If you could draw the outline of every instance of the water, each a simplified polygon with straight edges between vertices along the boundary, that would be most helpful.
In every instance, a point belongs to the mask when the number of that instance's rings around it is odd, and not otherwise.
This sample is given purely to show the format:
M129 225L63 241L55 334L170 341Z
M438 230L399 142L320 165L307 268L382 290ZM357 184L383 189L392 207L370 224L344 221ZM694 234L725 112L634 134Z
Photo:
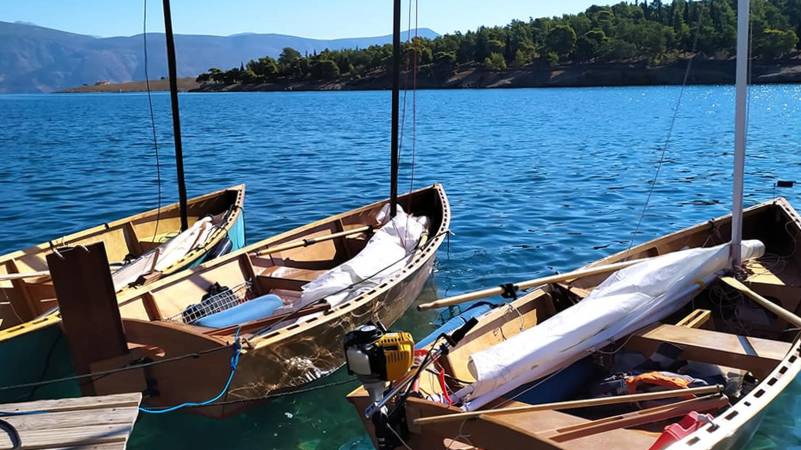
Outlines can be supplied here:
M423 295L424 299L570 269L644 240L728 212L733 141L733 87L688 87L670 144L639 233L632 236L648 193L680 88L674 87L427 91L417 93L416 152L411 151L411 98L409 94L400 190L410 186L411 156L415 152L414 186L444 182L454 213L450 251L443 245L434 282ZM388 195L389 94L385 92L333 92L317 93L190 94L181 96L186 175L190 196L239 183L247 183L246 219L249 242ZM5 194L0 210L4 225L0 245L3 253L156 206L157 184L145 94L0 96L0 186ZM349 449L370 448L355 413L342 398L353 384L275 401L231 420L217 421L187 415L145 416L137 423L130 448L254 448ZM801 86L753 87L745 200L750 205L781 193L801 208L801 188L774 190L776 179L801 180ZM801 446L799 384L771 410L751 447L762 448ZM161 175L165 201L176 201L168 95L153 95L161 154ZM422 337L437 314L409 312L398 325ZM323 383L346 378L341 371Z

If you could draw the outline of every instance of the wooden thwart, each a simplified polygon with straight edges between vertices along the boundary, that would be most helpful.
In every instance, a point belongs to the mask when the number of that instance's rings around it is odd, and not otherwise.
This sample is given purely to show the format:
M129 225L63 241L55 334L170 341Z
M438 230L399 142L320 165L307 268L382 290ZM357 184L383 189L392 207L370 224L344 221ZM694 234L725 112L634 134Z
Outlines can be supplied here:
M644 261L644 259L637 259L588 268L560 274L533 279L513 284L516 289L528 289L548 284L566 281L620 270L640 262ZM463 303L474 300L503 294L504 290L502 287L494 287L450 297L432 302L420 304L417 308L420 311Z
M261 250L256 253L257 256L262 256L283 251L306 246L342 237L368 232L372 230L372 226L368 225L340 232L318 237L293 241L283 244L281 244Z
M141 393L130 393L103 396L75 398L0 405L0 411L7 413L29 413L31 414L1 416L0 418L15 428L19 435L20 441L19 449L101 448L106 449L124 449L138 414L138 410L141 400ZM0 433L0 450L8 450L13 448L10 436L6 433Z
M4 274L0 275L0 281L8 281L24 279L35 278L51 275L49 271L37 271L35 272L28 272L18 273Z
M531 405L507 408L502 408L419 418L414 420L414 424L419 426L449 421L470 419L486 415L518 413L547 410L559 410L590 407L633 402L648 401L696 395L715 394L722 392L722 386L717 385L693 388L679 389L647 393L598 398Z

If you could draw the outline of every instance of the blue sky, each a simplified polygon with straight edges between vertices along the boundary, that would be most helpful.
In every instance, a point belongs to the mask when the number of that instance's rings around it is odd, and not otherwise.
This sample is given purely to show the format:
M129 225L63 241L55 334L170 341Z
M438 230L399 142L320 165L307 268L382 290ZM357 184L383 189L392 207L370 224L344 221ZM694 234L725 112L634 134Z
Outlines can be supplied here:
M330 38L383 35L391 33L391 0L300 0L289 1L249 0L172 0L172 7L174 29L176 33L226 35L243 32L278 33L314 38ZM126 36L140 33L142 29L142 14L143 0L3 0L0 9L0 20L10 22L21 21L77 33L101 36ZM472 29L480 25L500 25L508 23L511 19L557 15L581 11L592 4L610 4L608 0L419 0L419 26L431 28L440 33ZM163 31L163 19L161 13L161 0L148 0L149 31ZM404 0L404 12L409 3Z

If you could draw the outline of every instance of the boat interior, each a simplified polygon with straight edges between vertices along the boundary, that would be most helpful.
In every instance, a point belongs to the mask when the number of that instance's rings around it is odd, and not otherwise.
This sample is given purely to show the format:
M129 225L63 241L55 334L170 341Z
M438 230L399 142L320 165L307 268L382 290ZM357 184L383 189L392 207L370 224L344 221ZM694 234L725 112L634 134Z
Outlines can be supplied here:
M596 352L566 364L554 374L518 388L480 409L504 408L708 385L723 385L723 393L635 403L490 415L492 422L529 434L533 441L540 440L558 448L598 448L637 449L650 448L660 436L664 428L691 412L728 417L738 413L725 411L753 390L758 397L776 381L774 371L786 357L799 333L799 329L747 298L741 292L718 280L705 288L679 311L662 321L644 324L640 330ZM473 380L468 364L470 354L500 342L537 324L581 301L609 274L565 283L548 285L482 316L477 326L441 362L445 384L432 372L420 381L420 391L441 395L443 390L454 392ZM766 246L765 256L746 262L747 271L741 275L748 288L797 315L801 298L801 256L798 251L799 219L782 199L747 210L744 220L744 238L762 240ZM726 218L675 233L596 263L600 264L659 255L689 247L712 246L728 242L730 221ZM475 448L455 435L468 432L457 429L464 423L456 422L439 429L439 442L449 448ZM442 406L445 410L429 411L426 416L460 411ZM439 424L429 427L434 433Z
M86 245L103 241L112 271L156 248L180 233L180 211L176 203L157 210L153 210L131 217L108 223L0 257L0 275L19 274L47 271L47 256L52 253L54 248L69 246ZM56 294L50 277L46 275L0 281L0 330L34 319L52 310L57 306ZM240 186L191 199L187 204L188 221L190 226L203 217L224 215L237 206L241 206L244 187Z
M313 223L252 245L241 251L202 265L185 273L162 280L148 287L147 291L120 301L120 311L128 329L134 322L141 327L147 322L152 326L179 326L182 331L224 338L232 336L237 331L245 338L264 333L279 324L290 325L299 321L313 321L315 317L347 306L347 302L332 308L327 302L302 302L303 287L329 270L348 262L363 250L380 225L377 221L378 214L388 202L380 202L369 206ZM443 220L441 199L438 188L430 187L399 197L399 205L413 217L427 217L428 229L417 244L419 248L438 231ZM228 313L229 321L206 323L204 318Z

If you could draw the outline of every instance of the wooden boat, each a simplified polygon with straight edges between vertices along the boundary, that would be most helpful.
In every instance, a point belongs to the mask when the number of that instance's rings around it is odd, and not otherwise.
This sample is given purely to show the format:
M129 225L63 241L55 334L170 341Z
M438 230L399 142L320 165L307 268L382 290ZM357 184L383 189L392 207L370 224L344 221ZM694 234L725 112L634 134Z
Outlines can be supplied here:
M469 414L457 406L449 406L440 400L444 388L452 394L475 379L468 367L470 356L536 327L562 311L567 314L609 276L609 272L572 279L566 274L561 282L548 283L503 306L492 308L482 301L455 319L460 325L475 315L478 322L463 340L420 376L417 394L405 398L405 419L409 429L403 441L411 449L461 448L502 449L560 448L569 449L650 449L665 427L692 411L710 414L712 420L687 433L670 449L740 448L756 429L766 407L785 390L801 369L801 335L795 311L801 309L801 258L795 248L801 236L801 218L785 200L780 198L746 210L743 216L743 236L748 239L758 239L766 244L766 255L747 261L742 282L748 287L739 291L719 280L707 286L679 311L656 323L644 323L642 328L563 367L551 375L501 395L493 402ZM662 343L680 349L676 358L694 365L714 366L745 377L737 395L717 393L689 397L673 389L673 402L650 404L622 403L613 408L587 396L589 389L611 374L610 359L616 361L615 370L634 369L622 360L648 358ZM656 239L591 264L584 269L607 267L611 264L668 254L687 248L710 247L728 242L731 237L731 216L726 216ZM347 396L375 439L375 427L361 415L372 402L362 387ZM772 303L760 304L749 297L753 292ZM436 367L443 367L442 384ZM432 338L454 326L432 333Z
M188 217L190 227L205 217L214 216L216 222L202 242L194 242L180 253L174 254L164 267L159 267L158 249L182 233L178 203L104 224L40 244L33 247L0 256L0 353L7 342L24 335L60 323L55 292L47 268L46 257L60 247L85 245L103 241L114 273L126 275L118 288L123 291L142 283L154 281L158 277L168 275L197 264L220 253L241 248L245 242L243 209L245 189L243 184L191 199L188 203Z
M341 341L346 331L364 322L379 320L386 324L393 324L418 296L433 270L436 251L446 237L450 220L450 210L444 190L439 184L399 197L398 204L416 217L426 217L429 223L422 238L404 258L405 263L396 270L383 274L379 285L371 286L367 292L359 292L359 281L346 288L355 295L332 307L325 301L301 302L303 287L328 271L357 258L380 229L370 227L381 210L390 207L386 200L327 218L275 236L181 273L118 296L122 321L130 352L126 355L92 364L92 372L127 367L141 360L153 362L147 368L102 376L93 383L96 394L145 390L144 403L152 407L166 406L211 399L225 385L231 371L231 345L239 338L243 347L235 375L220 402L192 411L214 417L231 415L269 394L293 389L331 373L343 364ZM220 309L248 306L252 300L270 294L278 296L284 304L281 311L222 327L204 327L188 317L195 306L211 302L208 292L220 292L220 286L231 302ZM399 261L385 259L374 267L377 274Z

